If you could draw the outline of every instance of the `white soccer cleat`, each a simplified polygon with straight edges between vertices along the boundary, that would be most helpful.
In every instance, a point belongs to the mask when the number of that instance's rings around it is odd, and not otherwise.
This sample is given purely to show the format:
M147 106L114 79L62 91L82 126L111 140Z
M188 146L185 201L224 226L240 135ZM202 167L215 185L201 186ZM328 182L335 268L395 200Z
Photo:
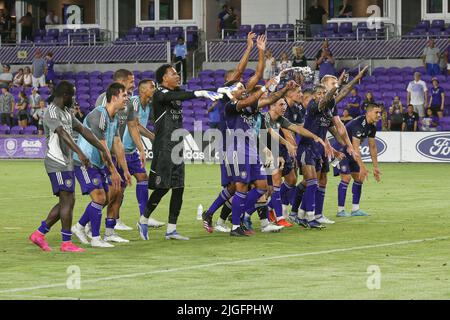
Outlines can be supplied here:
M148 219L148 226L151 227L155 228L159 228L165 225L165 223L158 221L150 217Z
M115 230L124 231L129 231L133 230L133 228L126 225L125 225L121 219L117 219L116 222L116 224L114 228Z
M322 217L318 219L315 220L321 224L335 224L335 221L333 221L327 218L326 216L322 215Z
M110 248L115 246L103 240L99 237L93 237L91 241L91 246L93 247L95 247Z
M218 232L229 233L231 232L231 228L228 227L224 224L220 224L218 222L214 228L214 230Z
M166 233L165 235L165 239L168 240L172 239L176 240L180 240L187 241L189 240L189 238L181 235L175 230L174 231L170 233Z
M129 240L123 238L116 234L114 234L107 236L105 234L104 238L104 241L110 242L123 243L129 243Z
M261 228L261 232L265 233L274 232L281 232L279 231L285 227L282 226L278 226L274 224L270 223L268 225L263 228Z
M71 232L79 239L82 244L88 244L90 243L86 236L85 229L77 223L77 224L71 227Z

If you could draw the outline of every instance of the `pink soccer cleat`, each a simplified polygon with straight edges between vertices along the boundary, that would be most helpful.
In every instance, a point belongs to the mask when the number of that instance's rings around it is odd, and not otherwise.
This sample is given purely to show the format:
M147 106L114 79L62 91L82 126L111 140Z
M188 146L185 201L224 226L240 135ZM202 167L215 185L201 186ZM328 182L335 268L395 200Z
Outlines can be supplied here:
M68 242L62 242L61 244L60 251L63 252L85 252L86 250L77 246L73 244L74 243L70 241Z
M45 236L38 231L37 230L31 234L29 238L29 240L35 244L39 247L44 251L49 252L53 250L49 247L49 246L45 238Z

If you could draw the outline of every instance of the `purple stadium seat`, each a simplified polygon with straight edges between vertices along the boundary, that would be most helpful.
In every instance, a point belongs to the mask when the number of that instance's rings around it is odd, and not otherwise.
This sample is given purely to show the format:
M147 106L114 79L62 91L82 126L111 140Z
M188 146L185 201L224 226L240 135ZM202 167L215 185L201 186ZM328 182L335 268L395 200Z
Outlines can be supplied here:
M166 35L170 34L171 28L169 27L160 27L158 30L158 35Z
M269 24L267 27L267 32L279 32L281 29L280 24Z
M128 31L129 36L130 35L134 35L138 36L142 34L142 28L140 27L134 27L132 28Z
M344 22L340 24L339 29L339 33L343 34L352 33L353 26L351 22Z
M23 134L23 128L19 126L13 126L10 130L10 134L15 135L19 135Z
M172 28L170 32L170 33L174 34L183 35L184 33L184 28L179 26L175 26L177 27L172 27Z
M326 31L324 32L337 33L338 31L338 23L327 23L324 30Z
M282 24L281 29L282 31L286 31L288 34L289 39L292 39L294 36L294 28L295 28L293 24Z
M151 39L150 35L146 34L142 34L138 36L138 40L143 42L150 41Z
M258 35L265 34L266 28L267 27L263 24L255 24L253 27L253 32Z
M152 38L155 34L155 27L149 26L148 27L144 27L142 31L142 34L146 34L151 36Z
M443 20L433 20L431 24L431 29L435 29L440 30L440 31L445 29L445 21Z
M126 41L131 42L136 42L138 39L139 38L135 35L126 35L125 37Z
M193 110L188 108L184 108L182 112L183 113L183 117L192 117L194 115L194 111Z
M430 21L426 20L421 20L423 21L420 21L416 28L417 29L424 31L427 31L430 27Z
M243 34L247 35L251 30L251 26L249 25L243 24L239 26L238 34Z
M0 134L8 134L10 133L10 129L9 126L5 125L0 125Z
M32 125L29 126L28 126L23 130L23 134L28 135L33 135L38 133L38 130L36 126Z

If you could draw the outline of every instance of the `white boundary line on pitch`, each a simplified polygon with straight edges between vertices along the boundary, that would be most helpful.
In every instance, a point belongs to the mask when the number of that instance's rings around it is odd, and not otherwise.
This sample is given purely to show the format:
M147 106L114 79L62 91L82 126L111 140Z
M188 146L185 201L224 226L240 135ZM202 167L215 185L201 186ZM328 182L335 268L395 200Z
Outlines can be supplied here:
M416 240L408 240L396 242L373 245L369 245L347 248L335 249L313 252L309 252L269 257L248 259L230 261L226 261L208 264L197 265L188 267L174 268L163 270L158 270L146 272L121 275L100 278L81 281L82 285L104 281L132 278L157 274L168 273L191 270L214 267L224 265L231 265L245 263L292 258L299 257L320 255L369 249L405 245L450 239L449 235L444 237L427 238ZM0 290L0 294L29 291L52 288L65 287L67 283L59 283L55 284L45 285L30 287L8 289L4 290Z

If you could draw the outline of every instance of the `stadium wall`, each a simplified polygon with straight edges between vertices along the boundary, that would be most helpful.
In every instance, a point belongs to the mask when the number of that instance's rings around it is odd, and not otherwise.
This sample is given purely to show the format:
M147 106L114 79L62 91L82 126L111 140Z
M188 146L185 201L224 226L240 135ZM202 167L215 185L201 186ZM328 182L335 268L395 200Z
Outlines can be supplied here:
M450 163L450 132L378 132L376 139L379 162L390 162L394 163L399 162L426 163ZM45 138L36 136L0 136L0 159L42 159L45 155ZM188 134L184 139L185 161L202 162L207 158L207 155L212 149L202 134ZM366 140L361 147L361 154L365 162L371 162L369 148ZM148 139L142 138L146 151L147 158L151 159L153 157L152 150L152 144ZM216 161L218 158L216 153Z

